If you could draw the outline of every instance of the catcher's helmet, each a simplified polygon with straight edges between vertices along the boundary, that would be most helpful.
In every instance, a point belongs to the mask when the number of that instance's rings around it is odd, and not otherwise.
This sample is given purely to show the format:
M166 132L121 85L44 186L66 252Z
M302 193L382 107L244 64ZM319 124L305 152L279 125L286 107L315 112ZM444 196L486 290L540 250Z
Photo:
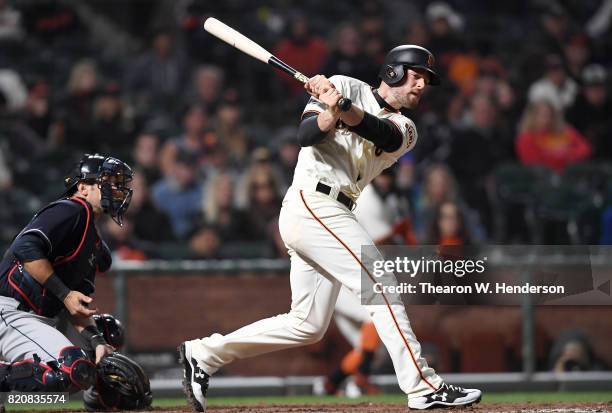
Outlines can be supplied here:
M132 197L132 190L128 186L133 176L133 172L129 165L119 159L98 154L85 154L81 160L77 163L73 169L64 179L66 190L64 196L71 196L76 192L78 183L83 181L98 184L101 191L101 206L105 213L109 214L117 224L122 225L123 214L127 211Z
M405 76L405 67L426 70L430 75L429 85L436 85L440 84L440 78L433 68L434 62L434 58L432 53L426 49L422 47L414 45L402 45L392 49L386 56L383 64L378 75L383 81L389 85L397 84L403 80Z

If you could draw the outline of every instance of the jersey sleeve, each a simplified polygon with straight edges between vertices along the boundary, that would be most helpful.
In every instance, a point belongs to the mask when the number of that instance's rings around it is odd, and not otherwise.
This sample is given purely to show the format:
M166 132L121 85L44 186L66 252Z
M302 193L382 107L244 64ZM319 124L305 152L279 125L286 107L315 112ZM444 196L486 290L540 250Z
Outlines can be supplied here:
M314 113L318 114L326 110L326 105L314 97L311 96L309 100L302 113L302 120L308 113ZM336 75L329 78L330 81L343 96L345 96L345 92L346 87L344 79L344 76Z
M70 233L73 233L81 221L86 219L85 215L86 211L79 205L72 205L62 202L44 210L32 220L26 228L20 235L29 234L37 235L44 240L47 246L47 256L51 258ZM66 249L66 246L60 249Z
M391 121L399 130L402 136L402 145L396 151L389 154L397 159L399 158L407 152L413 149L417 142L418 136L415 124L412 120L400 114L392 113L387 119Z

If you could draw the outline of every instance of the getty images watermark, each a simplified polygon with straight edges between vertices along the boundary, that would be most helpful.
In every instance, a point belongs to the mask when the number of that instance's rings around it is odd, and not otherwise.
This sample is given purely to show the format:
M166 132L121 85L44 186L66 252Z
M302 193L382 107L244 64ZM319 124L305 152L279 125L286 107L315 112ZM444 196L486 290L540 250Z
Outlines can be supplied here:
M364 304L383 304L389 299L400 300L406 304L453 304L520 305L526 299L537 305L610 305L610 280L612 276L612 250L600 247L578 246L490 246L468 247L464 246L446 247L432 246L410 247L402 246L362 247L362 260L363 264L361 297Z

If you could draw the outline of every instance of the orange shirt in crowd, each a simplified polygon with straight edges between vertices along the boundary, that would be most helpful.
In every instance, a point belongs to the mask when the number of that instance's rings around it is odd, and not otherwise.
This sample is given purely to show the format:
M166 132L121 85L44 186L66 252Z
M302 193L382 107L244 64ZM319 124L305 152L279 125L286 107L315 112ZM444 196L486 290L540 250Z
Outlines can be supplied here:
M284 40L280 42L274 50L274 54L280 59L299 70L307 76L311 76L319 72L327 56L327 46L324 40L313 37L301 43L296 43L290 40ZM303 85L288 75L283 73L279 73L287 84L292 95L294 96L304 92Z
M585 137L573 128L568 126L561 133L525 132L519 135L516 141L516 148L519 159L526 165L539 165L548 167L560 173L567 165L575 163L585 159L589 157L592 151L591 146Z

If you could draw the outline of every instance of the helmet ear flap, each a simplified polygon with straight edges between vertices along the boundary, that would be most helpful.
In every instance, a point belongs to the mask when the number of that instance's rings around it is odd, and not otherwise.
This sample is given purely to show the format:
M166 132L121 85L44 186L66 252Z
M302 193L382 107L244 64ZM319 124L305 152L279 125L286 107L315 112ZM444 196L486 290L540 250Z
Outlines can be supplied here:
M404 78L405 70L403 65L393 65L387 64L389 65L384 65L381 71L381 77L385 83L389 85L393 85L399 83Z

